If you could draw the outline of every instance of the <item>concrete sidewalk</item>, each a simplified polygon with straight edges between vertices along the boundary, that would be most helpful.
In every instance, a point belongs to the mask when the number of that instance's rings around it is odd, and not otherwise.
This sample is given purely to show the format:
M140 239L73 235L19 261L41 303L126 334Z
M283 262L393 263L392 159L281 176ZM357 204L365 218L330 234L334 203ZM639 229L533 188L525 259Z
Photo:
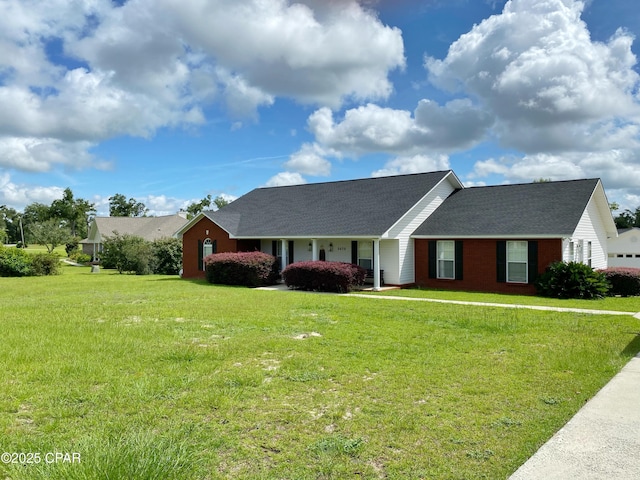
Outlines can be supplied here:
M640 479L640 355L633 359L560 430L511 476L509 480L635 480Z

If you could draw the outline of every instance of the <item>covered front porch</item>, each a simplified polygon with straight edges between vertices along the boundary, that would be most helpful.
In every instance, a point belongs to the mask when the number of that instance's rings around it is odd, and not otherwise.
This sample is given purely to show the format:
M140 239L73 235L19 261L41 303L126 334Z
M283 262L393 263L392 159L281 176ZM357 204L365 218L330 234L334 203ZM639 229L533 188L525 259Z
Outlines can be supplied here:
M381 242L379 238L300 238L292 239L282 238L280 239L261 239L261 250L266 253L270 253L279 259L281 271L291 263L302 261L335 261L356 264L367 270L371 274L373 290L378 291L384 286L383 275L385 266L388 260L381 255Z

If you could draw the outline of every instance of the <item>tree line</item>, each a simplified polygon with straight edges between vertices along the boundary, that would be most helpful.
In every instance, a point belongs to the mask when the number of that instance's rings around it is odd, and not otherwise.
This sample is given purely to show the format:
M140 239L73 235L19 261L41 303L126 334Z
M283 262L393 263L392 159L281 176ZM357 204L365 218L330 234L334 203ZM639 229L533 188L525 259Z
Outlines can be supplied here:
M614 216L615 224L618 229L622 229L636 227L640 227L640 205L633 210L634 211L627 209L618 215ZM610 205L612 212L616 211L620 208L615 202Z
M23 246L29 243L37 243L45 245L51 251L56 247L73 241L77 244L80 239L87 237L90 224L96 214L95 204L83 198L76 198L71 189L67 187L64 191L61 199L55 200L49 205L37 202L27 205L21 213L5 205L0 205L0 244L16 244ZM146 217L149 211L145 204L133 198L127 198L124 194L117 193L109 198L109 217ZM200 201L191 203L184 211L189 219L194 217L202 211L215 207L220 208L228 203L222 196L214 198L208 195Z

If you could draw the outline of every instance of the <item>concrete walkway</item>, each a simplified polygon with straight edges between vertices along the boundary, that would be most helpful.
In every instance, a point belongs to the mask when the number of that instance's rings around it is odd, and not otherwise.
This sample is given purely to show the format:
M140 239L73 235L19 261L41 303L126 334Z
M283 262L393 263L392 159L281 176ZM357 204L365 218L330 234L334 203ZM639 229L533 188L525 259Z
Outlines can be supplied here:
M508 480L640 480L640 354L634 358L604 387L561 429L512 475ZM466 305L582 313L598 315L630 315L640 319L640 313L614 311L520 305L443 300L379 295L347 294L346 296L376 300L417 301ZM286 290L286 286L278 286L273 290Z
M509 480L640 480L640 355L633 359L560 430L511 476Z

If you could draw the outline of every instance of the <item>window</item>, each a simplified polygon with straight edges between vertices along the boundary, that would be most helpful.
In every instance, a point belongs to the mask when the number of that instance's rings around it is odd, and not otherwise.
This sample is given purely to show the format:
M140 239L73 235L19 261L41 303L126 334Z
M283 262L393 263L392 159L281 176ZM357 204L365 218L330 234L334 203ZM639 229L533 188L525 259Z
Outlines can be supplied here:
M516 283L527 283L528 275L528 241L508 241L506 246L507 273L507 282Z
M454 241L437 241L437 278L448 279L455 279L455 245Z
M373 269L373 243L370 241L359 241L358 244L358 265L365 269L369 270Z
M589 267L592 267L592 242L590 241L588 241L587 246L587 263Z
M205 239L202 245L202 270L205 270L204 263L204 259L209 255L217 252L217 241L212 241L212 240L208 238L206 239Z
M459 240L430 240L428 243L428 278L435 279L458 280L463 280L463 241Z

